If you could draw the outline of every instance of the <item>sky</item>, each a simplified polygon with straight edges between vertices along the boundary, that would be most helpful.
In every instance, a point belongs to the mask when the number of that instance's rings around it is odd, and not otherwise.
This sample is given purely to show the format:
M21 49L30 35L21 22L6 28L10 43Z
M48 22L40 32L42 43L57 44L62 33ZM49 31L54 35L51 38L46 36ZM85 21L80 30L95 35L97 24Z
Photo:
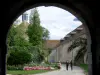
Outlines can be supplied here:
M82 24L80 21L74 21L74 20L76 17L69 12L63 9L56 7L52 6L46 7L42 6L37 8L40 16L41 25L49 30L50 34L50 39L53 40L59 40L63 38L70 32ZM28 14L29 16L30 14L30 10L26 11ZM21 16L17 19L20 19L21 21Z

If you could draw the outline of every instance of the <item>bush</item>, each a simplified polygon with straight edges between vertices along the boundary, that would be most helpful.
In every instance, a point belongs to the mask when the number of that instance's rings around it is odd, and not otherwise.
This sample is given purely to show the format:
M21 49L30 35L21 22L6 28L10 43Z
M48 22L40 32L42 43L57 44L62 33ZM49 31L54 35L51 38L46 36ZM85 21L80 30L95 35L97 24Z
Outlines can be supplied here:
M33 63L31 64L26 64L23 66L29 66L30 67L35 66L39 66L41 64Z
M7 64L10 65L23 65L23 64L31 62L32 58L31 59L31 54L28 52L23 50L19 51L21 50L15 50L11 52L10 55L7 60Z
M27 48L30 53L31 53L32 57L32 61L35 63L41 63L42 62L44 58L42 53L41 50L42 52L41 48L40 48L37 46L28 46Z
M59 68L59 67L57 63L53 63L52 65L51 63L51 66L57 69Z
M25 66L34 67L35 66L39 66L48 67L52 67L56 69L60 68L59 67L57 63L55 63L49 64L51 63L48 64L44 63L40 64L36 63L31 63L33 64L25 64Z
M7 70L23 70L23 66L19 65L16 66L12 65L13 66L7 65Z
M41 66L50 67L54 67L52 68L58 69L59 67L57 63L53 63L49 64L51 63L47 64L43 63L45 64L41 64Z

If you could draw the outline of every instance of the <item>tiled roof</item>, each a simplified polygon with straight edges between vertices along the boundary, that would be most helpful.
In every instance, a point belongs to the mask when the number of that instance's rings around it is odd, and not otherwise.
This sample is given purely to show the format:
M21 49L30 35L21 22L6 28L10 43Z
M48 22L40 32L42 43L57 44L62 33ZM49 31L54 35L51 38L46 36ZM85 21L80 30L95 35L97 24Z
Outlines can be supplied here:
M53 48L57 46L60 42L60 40L47 40L45 44L45 47L48 48Z

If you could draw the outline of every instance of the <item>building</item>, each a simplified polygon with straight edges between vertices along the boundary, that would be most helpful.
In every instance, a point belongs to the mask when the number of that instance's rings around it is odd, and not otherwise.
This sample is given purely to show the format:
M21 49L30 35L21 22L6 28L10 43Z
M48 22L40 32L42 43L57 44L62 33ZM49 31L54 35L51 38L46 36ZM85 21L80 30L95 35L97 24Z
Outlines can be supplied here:
M24 21L28 21L28 14L26 12L22 14L22 23Z
M66 60L70 60L68 61L73 60L74 60L75 55L76 57L77 51L79 47L76 48L76 49L69 53L68 51L68 47L69 47L73 40L77 39L79 37L86 37L85 29L84 29L83 25L81 25L69 33L62 39L61 39L59 44L52 50L52 52L49 57L49 61L53 60L55 62L61 61L62 62L66 62ZM87 56L87 55L86 54L86 56ZM85 60L85 62L86 62L86 61Z
M45 48L48 49L49 48L50 49L54 49L60 42L60 40L47 40L45 43Z

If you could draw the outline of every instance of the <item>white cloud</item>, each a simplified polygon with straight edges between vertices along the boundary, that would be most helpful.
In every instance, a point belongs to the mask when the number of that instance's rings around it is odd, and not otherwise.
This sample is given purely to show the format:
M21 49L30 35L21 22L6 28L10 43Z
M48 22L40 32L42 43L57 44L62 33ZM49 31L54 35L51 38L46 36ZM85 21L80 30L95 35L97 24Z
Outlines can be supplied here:
M75 17L76 16L74 16L70 13L69 12L57 7L51 7L53 6L49 7L47 7L41 6L43 7L38 7L38 10L40 15L41 25L46 28L50 31L50 39L61 39L62 38L70 32L77 27L82 24L81 22L77 21L73 21ZM30 10L28 10L27 13L30 14Z
M81 22L77 21L73 21L73 19L76 17L74 16L70 13L69 12L64 10L60 8L54 7L38 7L38 9L40 16L41 21L41 25L48 29L50 32L50 38L53 39L61 39L62 38L74 29L80 25L81 25Z

